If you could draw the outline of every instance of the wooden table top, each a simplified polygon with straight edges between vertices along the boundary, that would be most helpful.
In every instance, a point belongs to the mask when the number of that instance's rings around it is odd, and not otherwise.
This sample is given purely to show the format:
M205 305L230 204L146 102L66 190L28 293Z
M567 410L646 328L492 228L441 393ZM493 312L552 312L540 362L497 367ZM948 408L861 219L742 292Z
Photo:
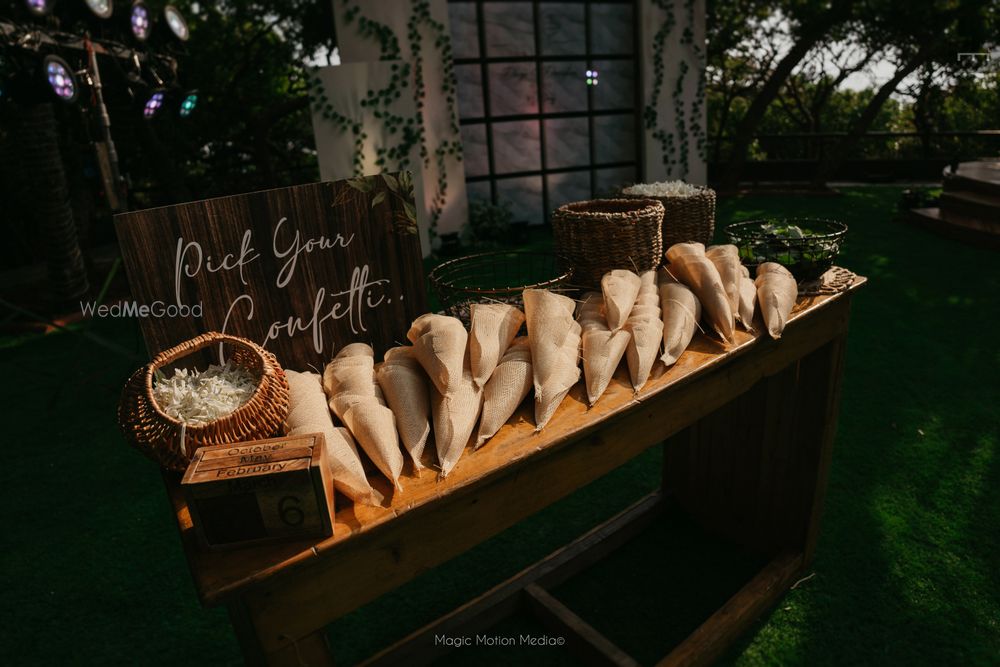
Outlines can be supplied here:
M175 512L186 554L199 596L204 604L211 605L224 601L263 580L329 553L360 535L387 525L397 516L425 507L456 489L479 483L500 471L530 462L531 457L571 443L608 418L622 416L649 396L682 388L689 379L742 355L753 347L762 333L762 323L758 321L756 336L737 329L735 344L727 347L699 333L675 365L668 369L658 361L647 384L638 394L634 394L623 363L605 393L592 408L588 409L582 381L574 387L543 430L537 434L534 429L532 400L526 401L500 431L478 451L467 449L450 475L439 481L435 470L427 469L416 475L408 464L400 480L403 490L393 493L390 483L381 475L370 475L371 484L386 496L387 507L374 507L352 504L339 495L333 536L325 539L290 542L219 552L201 552L197 546L189 512L179 486L179 475L165 474L164 478ZM867 281L859 277L847 291L836 295L800 297L792 314L788 326L824 306L853 292ZM424 464L432 465L433 453L428 446Z

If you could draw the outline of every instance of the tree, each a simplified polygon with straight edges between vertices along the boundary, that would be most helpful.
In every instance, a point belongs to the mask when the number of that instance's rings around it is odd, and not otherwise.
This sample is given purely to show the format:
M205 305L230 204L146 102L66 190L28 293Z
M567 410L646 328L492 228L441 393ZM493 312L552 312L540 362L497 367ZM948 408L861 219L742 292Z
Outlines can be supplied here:
M197 89L201 96L195 113L187 122L167 117L131 129L140 149L131 153L128 165L134 180L160 192L160 198L143 204L165 204L182 198L214 196L315 180L316 162L311 126L306 71L310 63L321 63L332 55L335 41L331 3L313 0L224 0L212 3L183 0L177 4L187 14L192 35L178 66L184 87ZM174 164L147 165L150 152Z
M816 185L823 185L836 170L856 149L861 139L869 129L882 108L903 81L929 62L953 65L959 52L978 50L992 37L997 18L993 0L949 0L940 2L915 4L904 0L893 0L888 3L893 11L887 14L881 12L871 15L863 24L870 34L870 42L891 44L896 54L897 65L893 76L882 84L851 124L846 136L834 149L826 153L818 168L814 181Z
M814 3L805 2L801 3L793 2L787 6L788 16L793 26L793 43L772 69L751 102L736 128L727 166L721 184L722 190L732 190L737 187L748 150L759 125L770 105L780 93L788 78L808 54L837 27L843 25L853 17L857 0L832 0L830 5L817 9Z
M853 40L822 45L806 59L801 69L790 77L777 101L782 110L796 123L802 133L820 133L823 128L823 115L832 97L848 77L865 69L869 62L878 55L878 51L868 50Z
M781 23L773 18L778 3L741 0L729 1L714 0L708 3L706 27L707 53L707 78L708 134L712 138L713 160L717 162L721 160L723 138L732 132L731 124L733 116L740 117L746 112L746 100L752 98L770 71L774 61L779 57L779 43L782 37Z

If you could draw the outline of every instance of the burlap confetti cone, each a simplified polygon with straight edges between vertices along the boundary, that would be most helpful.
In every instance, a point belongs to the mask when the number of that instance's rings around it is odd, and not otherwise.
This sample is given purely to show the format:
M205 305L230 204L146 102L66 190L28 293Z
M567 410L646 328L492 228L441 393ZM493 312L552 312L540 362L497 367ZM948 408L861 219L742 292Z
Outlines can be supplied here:
M378 469L390 479L396 488L400 488L399 480L404 460L399 445L399 440L392 411L385 404L385 400L376 382L373 355L370 348L363 350L360 343L343 348L324 370L324 388L327 393L330 408L350 430L352 434ZM365 359L367 363L359 365L355 359Z
M731 343L733 339L734 315L722 280L716 267L704 254L702 245L698 243L680 243L671 247L665 254L669 264L666 268L669 273L689 287L694 292L702 306L704 316L711 327L725 342Z
M356 342L343 346L335 358L345 359L353 357L357 357L370 359L374 360L374 352L369 344L361 342Z
M651 306L655 307L659 306L658 294L654 289L648 293L640 295L637 299L635 306Z
M404 459L400 450L393 412L386 406L373 401L365 401L354 404L346 411L343 421L379 470L400 489L399 478L402 471Z
M631 333L623 329L614 332L610 330L604 315L605 303L601 293L590 292L584 295L577 315L582 329L582 354L584 375L589 405L593 406L607 388L623 356L631 338Z
M740 275L739 279L740 295L739 310L740 320L744 328L750 333L754 333L753 322L757 299L757 291L754 281L748 277Z
M437 314L425 314L415 320L407 334L408 338L413 344L416 357L439 392L443 394L459 386L462 380L463 366L465 362L468 335L461 321L456 318Z
M356 502L374 505L380 504L384 498L367 482L360 458L352 438L346 429L334 427L327 404L327 400L318 374L285 370L289 386L289 412L286 422L286 435L301 435L320 432L324 435L328 466L336 489Z
M711 246L705 250L706 257L711 261L718 271L732 311L735 318L741 322L739 313L740 297L740 278L742 274L741 269L742 265L737 247L731 244Z
M453 390L443 395L433 388L431 392L431 400L435 440L440 468L440 476L445 477L451 472L461 456L473 432L482 407L483 393L473 380L470 367L466 363L461 380Z
M701 306L693 292L685 285L670 278L662 279L658 289L661 300L663 327L663 344L664 350L661 359L667 367L673 365L690 344L701 316Z
M429 381L424 370L416 358L412 347L402 346L387 350L383 362L376 370L376 379L385 397L386 402L393 412L399 436L413 463L415 470L421 470L423 466L421 458L431 431Z
M610 330L617 331L623 327L631 311L639 292L640 284L640 278L636 273L627 270L615 269L602 276L601 285L606 311L607 323Z
M371 396L375 396L375 388L368 378L374 367L374 359L371 347L363 343L353 343L341 349L333 360L326 365L323 372L323 389L329 397L337 394ZM338 417L342 418L340 411L335 411Z
M661 346L663 331L663 325L657 290L655 271L646 271L641 277L640 291L636 303L626 321L624 329L631 335L626 348L626 357L634 390L638 392L647 382Z
M646 319L658 318L660 314L660 309L659 302L655 305L642 305L638 304L633 307L632 315L630 315L630 318L639 317Z
M798 292L796 280L786 268L777 263L767 262L759 265L757 269L757 277L755 281L758 301L766 327L772 338L776 339L780 338L789 316L796 302Z
M533 376L530 349L526 335L514 339L504 354L483 390L483 404L476 445L477 449L494 436L513 414L531 390L533 385Z
M536 430L543 428L571 388L580 378L579 360L581 341L581 326L574 318L575 302L571 299L545 290L527 289L523 293L534 377Z
M346 393L335 394L328 402L329 410L333 412L342 423L345 423L346 415L348 410L358 403L369 402L375 399L374 394L366 396L360 394Z
M469 334L469 343L470 365L474 381L480 388L486 384L503 354L511 343L524 322L524 313L516 307L506 304L472 304L470 309L471 313L471 322Z

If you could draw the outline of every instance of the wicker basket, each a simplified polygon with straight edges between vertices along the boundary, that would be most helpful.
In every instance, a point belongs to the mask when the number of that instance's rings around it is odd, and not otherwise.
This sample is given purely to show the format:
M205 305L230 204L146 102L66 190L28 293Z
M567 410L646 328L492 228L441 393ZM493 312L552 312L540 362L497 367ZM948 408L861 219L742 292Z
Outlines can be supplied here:
M664 210L661 203L652 199L600 199L567 204L557 209L553 214L552 221L556 253L568 261L572 270L574 284L589 288L597 288L604 274L614 269L626 269L641 272L657 268L662 261L663 253L661 227Z
M165 468L177 471L185 470L195 450L203 446L225 444L272 437L282 429L288 413L288 386L284 372L273 355L249 340L215 332L209 332L158 354L151 362L134 373L125 385L118 411L119 426L128 442ZM259 378L257 388L249 400L230 414L208 424L184 427L182 440L182 423L161 411L153 398L153 382L156 371L205 349L220 344L229 348L228 360Z
M558 265L567 263L550 253L515 251L497 251L464 256L444 262L433 269L428 276L441 307L446 314L459 318L466 326L470 326L470 306L474 303L507 303L523 309L522 293L526 288L558 290L570 283L572 272Z
M716 204L716 192L710 188L703 186L693 186L699 189L698 193L686 196L674 196L652 197L664 205L664 213L662 229L662 240L664 252L674 244L685 242L700 242L707 246L713 241ZM623 196L632 199L651 198L647 196L628 194L628 187L623 192Z

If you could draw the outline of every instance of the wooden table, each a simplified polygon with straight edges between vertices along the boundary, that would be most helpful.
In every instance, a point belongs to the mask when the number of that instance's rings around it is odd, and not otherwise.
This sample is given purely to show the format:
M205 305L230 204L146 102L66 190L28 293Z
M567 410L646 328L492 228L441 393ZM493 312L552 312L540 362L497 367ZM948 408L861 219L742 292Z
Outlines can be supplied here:
M193 578L203 604L227 606L248 664L333 664L323 631L326 624L461 553L627 462L651 446L665 443L662 489L529 569L375 657L375 664L424 663L446 649L432 645L432 633L482 630L524 604L567 638L569 647L600 664L634 664L632 660L549 595L545 589L571 576L642 529L667 495L713 533L767 555L771 562L666 658L662 664L705 664L715 659L787 589L814 556L834 437L851 298L865 280L860 277L848 291L837 295L800 298L781 341L737 332L737 343L727 349L699 334L675 366L666 370L659 363L646 387L635 396L622 369L595 407L587 410L582 383L575 387L543 432L534 433L530 401L483 449L466 453L446 480L438 481L433 470L401 480L405 490L394 495L388 508L346 505L337 511L334 537L320 541L288 543L220 553L198 551L189 514L174 477L166 478ZM381 476L375 482L389 496L389 485Z

